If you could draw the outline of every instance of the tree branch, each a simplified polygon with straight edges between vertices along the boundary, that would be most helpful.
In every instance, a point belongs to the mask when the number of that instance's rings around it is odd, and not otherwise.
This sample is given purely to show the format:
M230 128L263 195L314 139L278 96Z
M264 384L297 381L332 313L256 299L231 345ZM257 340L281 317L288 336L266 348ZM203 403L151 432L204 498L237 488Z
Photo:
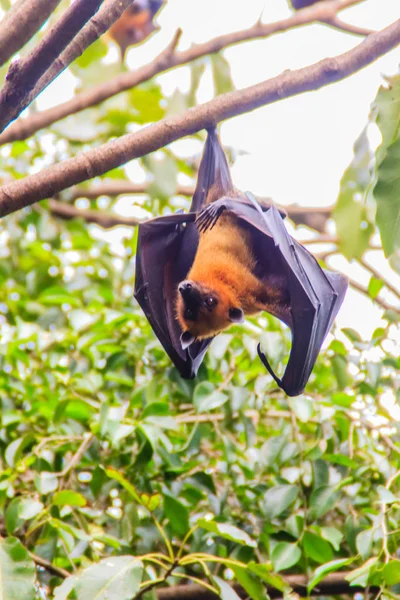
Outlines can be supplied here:
M49 561L37 555L30 552L30 556L35 564L47 570L48 572L61 578L66 578L72 575L68 571L60 567L55 566Z
M394 294L398 298L400 298L400 290L394 286L386 279L382 275L382 274L366 261L365 258L361 258L359 262L372 276L379 280L383 282L384 286Z
M0 24L0 67L31 39L55 9L61 0L31 0L23 5L20 5L13 10L9 17L7 14Z
M28 118L20 120L0 135L0 145L14 141L26 139L39 130L48 126L66 117L98 104L120 93L151 79L155 76L176 67L181 66L212 53L216 53L230 46L246 41L263 38L297 27L317 22L326 23L326 21L335 17L338 12L352 5L360 2L360 0L326 0L311 7L298 11L286 19L268 24L257 23L253 26L244 30L222 35L202 44L197 44L185 51L175 52L176 43L168 46L162 53L146 65L130 73L123 73L106 83L96 86L90 90L78 94L72 99L47 110L32 115Z
M106 0L97 12L76 36L40 79L37 83L29 98L29 103L33 101L57 76L103 34L107 31L112 24L118 19L127 7L131 5L132 0Z
M103 228L108 229L120 225L129 226L133 227L139 224L140 220L132 217L124 217L120 215L96 210L89 210L79 209L72 205L51 199L49 202L49 207L52 214L63 219L68 219L80 218L89 223L94 223Z
M36 84L53 62L85 24L98 9L103 0L75 0L51 30L26 58L16 61L11 64L6 77L6 81L0 92L0 132L4 129L10 122L18 116L31 100L31 93Z
M318 596L330 596L348 594L352 596L358 591L365 591L363 587L351 586L346 577L350 572L331 573L311 591L311 595ZM157 591L157 596L158 600L214 600L219 597L208 590L199 585L192 584L188 584L166 588L162 588ZM308 580L306 576L302 575L288 575L283 578L288 583L295 593L302 597L308 597L307 586ZM269 597L273 599L282 597L282 592L268 585L265 585ZM247 599L249 595L238 585L233 586L240 598ZM378 588L373 588L376 593ZM374 591L370 588L370 592Z
M395 47L400 43L400 19L381 31L369 36L355 48L334 58L326 58L313 65L293 71L286 71L276 77L258 84L222 95L208 102L186 111L180 115L168 117L133 134L127 134L100 147L80 154L75 157L59 163L18 181L5 185L0 190L0 216L6 215L40 200L51 197L66 188L100 175L125 163L130 160L146 155L183 137L214 126L219 122L291 96L320 88L331 83L341 80L358 71Z
M148 194L149 184L137 184L124 180L112 180L103 182L87 187L76 187L70 190L71 194L70 199L74 200L78 198L83 197L90 199L95 199L102 195L114 197L123 194ZM295 204L281 205L276 204L277 208L287 213L291 220L297 225L305 225L321 233L325 231L326 224L331 215L333 208L332 206L324 207L303 207ZM194 192L194 187L190 186L178 186L176 190L176 195L192 197ZM73 214L73 207L69 205L68 212L65 214L65 218L80 217L91 222L98 222L92 218L92 213L90 219L86 219L82 212L75 208L76 215ZM58 213L58 204L54 213L63 219L62 208ZM267 202L273 203L272 198L262 198L258 198ZM118 215L113 215L112 218L117 219ZM102 215L98 211L90 211ZM109 228L115 225L108 225ZM101 226L106 226L99 222Z
M336 16L326 20L325 23L329 26L347 33L351 33L355 35L363 36L367 36L375 32L373 30L348 23Z

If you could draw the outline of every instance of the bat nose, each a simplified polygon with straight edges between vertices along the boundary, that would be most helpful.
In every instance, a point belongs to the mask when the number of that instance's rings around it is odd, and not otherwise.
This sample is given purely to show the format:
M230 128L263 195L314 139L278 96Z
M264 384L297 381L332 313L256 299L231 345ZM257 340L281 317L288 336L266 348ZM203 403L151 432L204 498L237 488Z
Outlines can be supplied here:
M187 281L184 281L179 284L178 289L182 296L184 297L190 295L191 291L193 287L191 283Z

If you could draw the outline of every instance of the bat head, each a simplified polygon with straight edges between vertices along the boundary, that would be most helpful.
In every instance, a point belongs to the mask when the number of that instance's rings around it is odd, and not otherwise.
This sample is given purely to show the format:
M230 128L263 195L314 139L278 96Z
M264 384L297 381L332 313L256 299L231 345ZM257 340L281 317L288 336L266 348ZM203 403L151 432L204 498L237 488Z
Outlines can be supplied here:
M183 331L181 338L181 345L184 350L193 342L197 339L203 339L214 335L228 327L233 323L240 323L244 321L244 314L242 308L234 305L230 300L228 290L224 290L223 286L219 289L212 289L202 283L191 280L183 280L178 287L177 310L177 317Z

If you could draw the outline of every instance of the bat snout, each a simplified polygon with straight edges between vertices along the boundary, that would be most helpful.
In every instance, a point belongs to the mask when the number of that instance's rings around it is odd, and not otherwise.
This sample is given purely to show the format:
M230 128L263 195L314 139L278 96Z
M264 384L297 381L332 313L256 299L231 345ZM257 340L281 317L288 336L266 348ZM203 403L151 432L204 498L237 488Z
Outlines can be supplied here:
M189 281L184 281L179 284L178 289L178 290L184 299L188 299L192 296L196 295L196 291L194 285Z

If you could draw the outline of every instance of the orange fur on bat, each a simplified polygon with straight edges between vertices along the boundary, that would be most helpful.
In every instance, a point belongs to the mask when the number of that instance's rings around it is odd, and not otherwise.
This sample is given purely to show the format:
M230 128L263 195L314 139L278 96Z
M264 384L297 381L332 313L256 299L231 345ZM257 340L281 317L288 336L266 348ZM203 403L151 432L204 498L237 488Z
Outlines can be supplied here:
M244 315L254 315L282 300L282 290L268 285L254 275L256 263L252 250L252 235L250 230L240 223L236 216L225 211L211 230L200 233L198 249L192 266L184 282L180 284L177 300L177 317L183 331L188 331L197 339L203 339L214 335L230 326L234 322L242 322ZM191 291L182 292L189 285Z

